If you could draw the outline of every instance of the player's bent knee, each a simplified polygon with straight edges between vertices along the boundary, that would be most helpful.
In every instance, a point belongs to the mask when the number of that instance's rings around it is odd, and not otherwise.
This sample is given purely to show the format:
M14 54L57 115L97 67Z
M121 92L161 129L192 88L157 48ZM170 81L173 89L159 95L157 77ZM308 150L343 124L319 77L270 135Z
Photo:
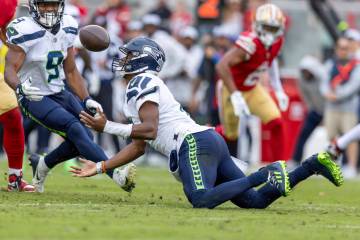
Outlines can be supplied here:
M93 136L79 121L75 121L68 125L67 130L67 134L68 138L90 138L88 139L92 140Z
M211 209L215 208L218 204L215 204L212 200L208 198L207 194L207 190L202 190L198 191L192 192L188 198L194 209L195 208L204 208Z

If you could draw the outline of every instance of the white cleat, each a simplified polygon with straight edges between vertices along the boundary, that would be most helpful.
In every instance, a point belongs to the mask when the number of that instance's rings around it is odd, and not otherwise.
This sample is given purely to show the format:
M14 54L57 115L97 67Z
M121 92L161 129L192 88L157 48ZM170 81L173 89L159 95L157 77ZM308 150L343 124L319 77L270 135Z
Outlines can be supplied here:
M131 193L131 192L135 187L136 166L135 164L131 163L127 165L122 169L118 168L114 169L113 178L113 179L117 185L118 184L124 191Z
M33 177L32 182L35 188L36 192L42 193L43 191L44 193L44 185L46 177L50 169L47 167L44 161L44 156L42 156L37 154L33 154L29 157L30 165L32 166L33 172Z

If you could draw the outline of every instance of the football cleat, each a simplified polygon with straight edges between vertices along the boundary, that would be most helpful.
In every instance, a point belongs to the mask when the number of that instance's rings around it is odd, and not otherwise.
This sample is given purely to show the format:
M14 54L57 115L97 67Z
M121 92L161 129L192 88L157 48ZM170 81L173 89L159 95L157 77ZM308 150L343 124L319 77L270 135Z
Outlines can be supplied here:
M118 184L124 191L131 193L132 191L135 187L136 165L132 163L130 163L122 169L118 168L114 169L113 178L113 179L117 185Z
M29 184L24 180L22 178L22 172L20 176L18 176L15 174L13 174L9 175L8 180L8 186L7 190L10 192L35 192L35 187Z
M302 164L305 168L310 169L316 174L320 174L326 178L336 186L340 186L343 185L344 179L341 170L341 168L332 160L332 156L327 152L323 152L321 153L315 154L303 161Z
M37 154L33 154L29 157L29 161L33 171L33 177L32 182L35 188L36 192L40 192L40 193L44 192L44 183L47 175L50 169L47 167L44 161L44 156L42 156Z
M269 172L268 181L269 183L278 189L282 196L288 196L291 191L290 183L287 170L286 169L286 165L285 161L277 161L265 167Z

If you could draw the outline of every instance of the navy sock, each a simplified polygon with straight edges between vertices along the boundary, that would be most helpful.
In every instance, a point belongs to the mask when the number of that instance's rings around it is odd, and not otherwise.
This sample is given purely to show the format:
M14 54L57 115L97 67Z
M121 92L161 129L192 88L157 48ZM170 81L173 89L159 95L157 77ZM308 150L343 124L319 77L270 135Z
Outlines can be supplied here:
M54 167L58 164L65 161L76 157L79 156L79 153L75 147L71 142L67 141L66 141L62 143L55 149L47 155L45 157L45 163L49 169Z
M310 170L306 168L302 165L296 168L296 169L289 173L289 177L290 183L291 188L295 187L298 183L304 180L313 175L313 171Z
M93 141L88 134L84 126L79 122L76 122L72 123L67 132L67 138L74 144L80 155L84 157L84 158L94 162L98 162L107 160L108 158L103 151L100 146L99 146L95 143ZM113 174L113 170L108 170L107 175L112 178Z
M250 184L254 187L258 186L266 182L268 178L269 171L267 169L263 168L264 169L260 169L260 170L249 175L248 177Z

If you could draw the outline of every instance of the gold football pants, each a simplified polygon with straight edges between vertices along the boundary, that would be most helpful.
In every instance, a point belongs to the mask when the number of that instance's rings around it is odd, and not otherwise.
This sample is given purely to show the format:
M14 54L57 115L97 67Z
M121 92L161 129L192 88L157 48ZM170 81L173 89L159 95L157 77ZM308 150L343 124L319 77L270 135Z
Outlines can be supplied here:
M246 91L241 92L248 106L251 113L261 119L262 123L267 124L273 120L281 117L281 114L275 102L270 95L261 84L258 83L252 90ZM219 110L220 120L224 128L224 133L226 137L230 140L234 140L238 138L239 117L235 116L232 104L230 98L229 90L224 86L222 81L218 81L217 91L218 95Z

